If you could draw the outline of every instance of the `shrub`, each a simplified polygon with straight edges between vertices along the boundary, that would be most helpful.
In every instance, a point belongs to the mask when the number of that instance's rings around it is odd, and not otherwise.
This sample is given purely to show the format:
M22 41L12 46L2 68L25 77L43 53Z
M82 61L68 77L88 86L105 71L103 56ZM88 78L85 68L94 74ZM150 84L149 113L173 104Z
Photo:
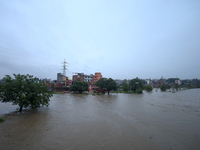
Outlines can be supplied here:
M137 91L138 94L142 94L143 91L140 87Z
M171 87L171 85L165 85L166 87L166 89L170 89Z
M0 118L0 122L4 122L5 120L6 119Z
M166 86L165 85L161 85L160 87L161 91L166 91Z
M145 90L148 91L152 91L153 89L154 88L150 85L146 86Z

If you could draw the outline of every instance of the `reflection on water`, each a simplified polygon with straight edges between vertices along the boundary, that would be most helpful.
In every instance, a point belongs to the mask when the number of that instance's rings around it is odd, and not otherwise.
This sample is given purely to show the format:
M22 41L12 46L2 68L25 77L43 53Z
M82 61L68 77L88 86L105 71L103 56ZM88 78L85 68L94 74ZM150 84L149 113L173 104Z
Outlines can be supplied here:
M50 106L36 110L25 109L21 114L15 111L17 107L13 106L9 103L4 104L0 104L0 115L7 120L0 124L0 149L85 149L89 150L100 149L172 149L180 150L195 149L200 149L200 93L200 89L190 90L180 91L175 93L165 92L145 92L141 95L131 94L123 94L101 95L86 95L72 94L54 95L51 99Z

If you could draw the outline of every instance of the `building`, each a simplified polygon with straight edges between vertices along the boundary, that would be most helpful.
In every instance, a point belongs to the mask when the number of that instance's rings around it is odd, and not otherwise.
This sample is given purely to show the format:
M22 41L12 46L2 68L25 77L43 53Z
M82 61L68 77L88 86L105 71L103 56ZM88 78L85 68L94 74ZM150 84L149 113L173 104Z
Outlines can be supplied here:
M69 87L72 85L72 80L70 78L66 77L66 86Z
M181 83L181 81L179 80L175 80L175 84L176 84L180 85Z
M73 75L73 81L84 81L85 77L84 73L76 73L76 75Z
M101 80L102 76L100 72L96 72L94 76L93 74L93 83L96 83L100 78Z
M152 80L151 79L147 79L145 80L147 85L148 85L152 84Z
M93 84L97 82L98 80L102 78L102 76L100 72L96 72L95 75L92 74L88 75L85 74L84 76L84 73L76 73L76 75L73 75L73 81L80 81L91 82Z
M163 79L159 79L161 80L158 80L157 85L158 86L164 85L164 83Z
M66 77L64 74L58 73L57 74L57 82L61 82L65 81Z
M89 74L91 75L84 75L84 81L87 82L93 82L93 74Z
M102 76L100 72L96 72L95 75L92 74L88 75L85 74L84 76L84 73L75 73L77 74L73 75L73 79L71 80L76 81L83 81L88 82L88 89L89 91L93 91L99 87L94 86L96 85L95 84L98 80L102 78Z

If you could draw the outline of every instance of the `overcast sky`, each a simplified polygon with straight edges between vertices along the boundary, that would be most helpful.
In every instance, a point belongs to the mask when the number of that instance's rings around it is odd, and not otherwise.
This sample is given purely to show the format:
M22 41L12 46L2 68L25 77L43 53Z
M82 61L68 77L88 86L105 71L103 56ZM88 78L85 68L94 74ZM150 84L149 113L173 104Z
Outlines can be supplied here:
M13 73L30 74L40 78L45 78L56 79L57 73L62 71L62 63L65 58L68 63L68 69L65 73L71 78L74 72L82 72L86 74L93 74L99 70L104 77L110 77L114 79L131 79L137 77L145 79L152 78L150 79L165 77L163 78L178 77L182 79L200 78L200 0L101 0L0 0L0 79L6 74L12 75Z

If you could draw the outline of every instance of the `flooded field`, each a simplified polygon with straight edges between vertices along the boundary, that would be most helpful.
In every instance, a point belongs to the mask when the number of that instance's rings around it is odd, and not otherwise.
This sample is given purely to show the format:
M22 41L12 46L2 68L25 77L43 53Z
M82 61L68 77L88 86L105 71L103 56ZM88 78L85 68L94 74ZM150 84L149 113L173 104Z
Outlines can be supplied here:
M27 109L20 113L16 111L16 107L7 102L6 104L0 103L0 117L5 118L6 122L0 123L0 149L4 150L11 149L21 150L22 149L28 149L32 150L39 149L55 149L60 150L64 149L91 150L101 149L110 150L119 150L124 149L128 150L137 149L145 149L154 150L158 149L165 150L200 150L200 89L193 89L181 91L175 93L155 91L151 92L143 92L145 93L140 95L134 94L124 94L96 95L60 94L54 95L51 99L50 106L34 110Z

